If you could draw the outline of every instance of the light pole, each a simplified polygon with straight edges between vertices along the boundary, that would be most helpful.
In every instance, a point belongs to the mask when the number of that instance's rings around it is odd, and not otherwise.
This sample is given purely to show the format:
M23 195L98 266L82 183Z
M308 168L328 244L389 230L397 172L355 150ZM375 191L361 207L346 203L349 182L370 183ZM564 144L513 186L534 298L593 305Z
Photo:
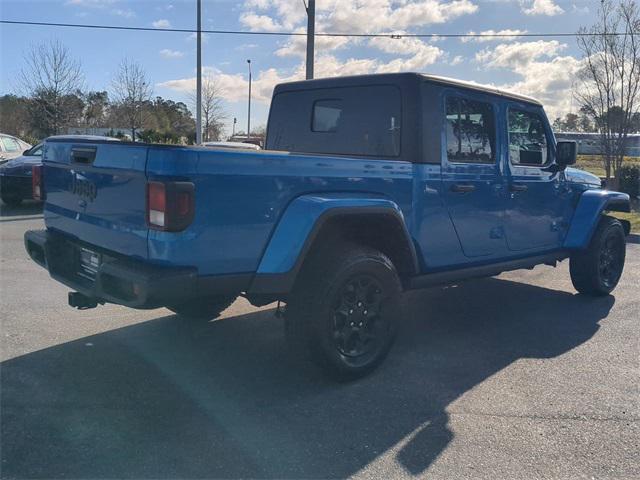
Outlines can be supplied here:
M306 59L306 79L313 79L314 75L314 47L315 25L315 0L309 0L306 9L308 17L307 32Z
M197 0L197 59L196 98L196 144L199 145L202 143L202 113L201 109L202 97L201 99L202 91L202 84L201 45L201 0Z
M251 87L252 81L251 64L251 60L247 58L247 61L249 69L249 81L248 102L248 108L247 129L247 140L251 139L250 138L250 123L251 117L250 119L251 113Z

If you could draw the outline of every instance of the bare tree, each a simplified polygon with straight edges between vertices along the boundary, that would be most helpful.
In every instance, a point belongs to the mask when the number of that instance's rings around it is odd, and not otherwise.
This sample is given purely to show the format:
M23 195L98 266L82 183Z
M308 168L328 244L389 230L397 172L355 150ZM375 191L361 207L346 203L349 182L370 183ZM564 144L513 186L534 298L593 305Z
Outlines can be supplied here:
M221 138L224 121L227 116L222 103L222 90L219 84L214 78L208 76L203 78L201 108L203 119L203 141L217 141ZM197 98L196 92L192 92L189 96L190 103L196 106Z
M152 93L152 88L148 79L145 71L139 63L125 58L121 63L117 73L112 82L112 94L121 117L131 131L132 140L136 141L136 130L140 129L143 125L146 117L146 108L151 99Z
M72 57L66 46L58 40L31 46L24 56L25 65L19 77L22 89L32 100L32 123L44 134L58 134L61 128L70 121L78 109L78 102L81 95L80 91L83 85L83 76L80 62Z
M600 133L604 154L603 158L607 179L615 178L624 159L626 140L632 125L632 120L639 109L640 76L640 13L635 0L602 0L596 24L588 28L579 29L578 44L584 56L584 67L580 75L575 95L582 105L580 110L592 117Z

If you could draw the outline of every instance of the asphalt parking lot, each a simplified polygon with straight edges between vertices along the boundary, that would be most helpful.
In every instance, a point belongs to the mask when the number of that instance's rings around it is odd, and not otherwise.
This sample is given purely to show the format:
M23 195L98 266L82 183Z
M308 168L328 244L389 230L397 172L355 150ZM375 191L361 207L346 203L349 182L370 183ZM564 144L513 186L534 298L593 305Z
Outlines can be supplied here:
M140 312L112 305L79 312L66 306L66 288L50 280L47 273L28 260L21 240L25 230L43 227L37 206L27 205L0 215L0 239L2 346L0 396L2 478L409 478L414 477L459 479L640 478L640 244L629 244L624 275L614 295L599 300L576 295L570 284L567 261L556 268L545 267L408 294L403 329L390 357L376 373L355 383L334 384L312 366L296 363L286 353L281 323L271 307L257 310L241 299L225 312L221 321L191 324L163 309Z

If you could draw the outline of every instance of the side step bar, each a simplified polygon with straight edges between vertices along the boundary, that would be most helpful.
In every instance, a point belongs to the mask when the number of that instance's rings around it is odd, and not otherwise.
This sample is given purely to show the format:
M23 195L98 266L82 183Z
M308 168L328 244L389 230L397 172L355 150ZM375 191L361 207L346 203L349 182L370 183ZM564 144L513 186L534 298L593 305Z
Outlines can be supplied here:
M438 285L453 283L464 280L474 278L494 276L506 271L522 269L531 269L537 265L542 264L550 265L555 267L557 262L569 257L569 253L561 251L533 257L529 257L503 262L465 268L434 273L417 276L410 278L407 287L408 290L425 288Z

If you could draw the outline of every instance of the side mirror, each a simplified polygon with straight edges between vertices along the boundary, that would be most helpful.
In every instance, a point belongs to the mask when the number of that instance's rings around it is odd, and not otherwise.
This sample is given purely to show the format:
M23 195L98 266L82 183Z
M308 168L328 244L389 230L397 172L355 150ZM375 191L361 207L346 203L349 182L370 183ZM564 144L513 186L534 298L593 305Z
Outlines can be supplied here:
M22 155L27 156L28 156L30 151L32 150L30 149L26 149L28 150L24 150L22 154Z
M557 166L563 169L570 165L574 165L576 163L577 155L577 142L573 141L558 141L556 147L556 162Z

